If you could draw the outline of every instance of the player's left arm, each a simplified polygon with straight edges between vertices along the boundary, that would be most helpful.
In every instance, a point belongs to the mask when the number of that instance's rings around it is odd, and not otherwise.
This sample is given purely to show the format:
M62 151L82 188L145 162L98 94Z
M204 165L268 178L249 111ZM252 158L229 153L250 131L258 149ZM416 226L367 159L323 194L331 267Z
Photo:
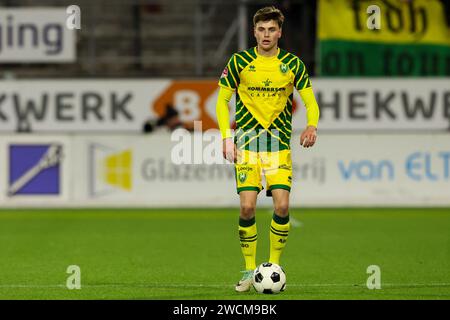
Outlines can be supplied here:
M299 91L299 92L302 99L306 107L307 125L306 129L303 131L300 137L300 144L306 148L311 147L315 144L317 137L317 129L320 113L319 107L316 101L313 91L312 87L310 87Z
M301 133L300 140L300 144L306 148L311 147L315 144L317 137L317 129L319 118L320 112L319 107L315 98L312 87L306 67L302 61L299 58L297 61L297 65L294 71L294 83L295 87L298 91L306 107L307 125L306 129Z

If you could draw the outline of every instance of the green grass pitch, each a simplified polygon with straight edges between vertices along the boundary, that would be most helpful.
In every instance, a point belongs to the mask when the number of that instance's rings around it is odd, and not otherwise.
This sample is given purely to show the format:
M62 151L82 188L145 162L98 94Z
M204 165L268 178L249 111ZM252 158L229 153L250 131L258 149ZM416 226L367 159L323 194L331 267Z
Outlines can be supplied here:
M292 209L291 216L295 220L281 261L287 275L287 290L279 295L265 295L254 292L239 294L234 292L234 285L239 278L243 264L238 239L237 226L238 216L237 209L138 209L106 209L0 210L0 299L276 299L450 299L450 209ZM258 249L257 264L268 260L270 209L258 209L256 221L258 228ZM66 285L68 265L78 265L81 269L81 290L67 290ZM381 290L369 290L366 286L369 265L378 265L381 269Z

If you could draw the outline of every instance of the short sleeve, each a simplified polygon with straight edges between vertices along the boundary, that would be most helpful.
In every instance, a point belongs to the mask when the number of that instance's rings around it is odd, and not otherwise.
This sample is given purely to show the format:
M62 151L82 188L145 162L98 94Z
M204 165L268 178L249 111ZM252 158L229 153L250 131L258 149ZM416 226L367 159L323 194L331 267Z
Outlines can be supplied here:
M224 69L220 77L219 82L219 86L234 90L238 88L239 82L239 74L237 66L238 66L237 63L235 55L233 55Z
M299 59L297 59L298 62L298 66L295 71L296 71L294 77L294 85L297 90L303 90L303 89L311 87L311 83L309 77L305 64Z

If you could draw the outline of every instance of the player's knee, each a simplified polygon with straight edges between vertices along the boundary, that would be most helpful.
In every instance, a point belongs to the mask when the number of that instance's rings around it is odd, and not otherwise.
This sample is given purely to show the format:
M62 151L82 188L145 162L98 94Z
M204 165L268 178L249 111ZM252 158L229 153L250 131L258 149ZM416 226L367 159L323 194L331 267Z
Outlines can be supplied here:
M278 216L282 217L286 217L288 215L289 211L289 207L288 202L283 202L275 204L275 212Z
M250 203L245 203L241 205L241 217L243 217L245 219L250 219L254 217L255 213L256 206L254 204Z

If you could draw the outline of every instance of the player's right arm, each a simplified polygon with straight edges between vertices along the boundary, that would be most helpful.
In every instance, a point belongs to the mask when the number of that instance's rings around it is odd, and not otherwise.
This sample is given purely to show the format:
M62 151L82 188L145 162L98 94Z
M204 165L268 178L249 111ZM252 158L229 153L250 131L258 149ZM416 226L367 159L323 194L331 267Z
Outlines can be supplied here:
M233 93L237 88L240 83L238 65L234 54L230 59L227 65L223 71L218 83L220 88L217 101L216 108L217 121L219 126L223 141L223 155L229 162L235 162L236 158L236 147L233 140L230 127L228 104L231 99Z
M229 89L224 87L220 87L217 101L216 108L217 122L218 122L223 141L223 154L224 158L231 162L234 162L236 158L236 149L233 140L230 127L229 116L228 104L232 97L233 91Z

